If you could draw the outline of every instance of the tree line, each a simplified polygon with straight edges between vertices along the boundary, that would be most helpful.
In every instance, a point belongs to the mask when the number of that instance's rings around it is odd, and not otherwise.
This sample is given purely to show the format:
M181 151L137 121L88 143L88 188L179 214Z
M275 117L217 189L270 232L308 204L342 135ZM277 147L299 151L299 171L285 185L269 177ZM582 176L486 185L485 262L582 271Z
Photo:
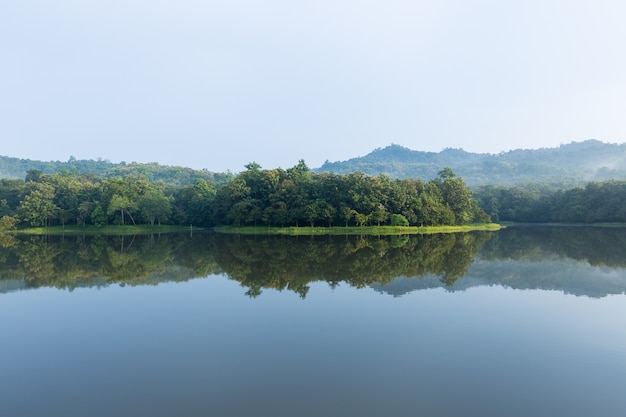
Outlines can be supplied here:
M610 180L599 182L589 182L585 187L577 187L566 190L551 191L537 186L529 188L493 186L482 186L473 193L481 208L485 210L495 222L504 221L535 223L581 223L626 222L626 181L618 180Z
M360 173L341 175L330 173L313 173L302 160L293 168L264 170L254 162L247 165L245 170L224 183L213 182L200 179L191 185L179 186L161 181L151 181L144 175L134 173L105 179L96 175L71 173L66 170L50 175L34 170L29 171L24 180L0 179L0 216L4 222L28 226L138 224L162 224L191 225L208 227L218 225L316 226L393 225L458 225L470 222L489 222L489 217L478 205L463 181L449 167L440 171L438 178L425 182L419 179L393 180L386 175L370 176Z

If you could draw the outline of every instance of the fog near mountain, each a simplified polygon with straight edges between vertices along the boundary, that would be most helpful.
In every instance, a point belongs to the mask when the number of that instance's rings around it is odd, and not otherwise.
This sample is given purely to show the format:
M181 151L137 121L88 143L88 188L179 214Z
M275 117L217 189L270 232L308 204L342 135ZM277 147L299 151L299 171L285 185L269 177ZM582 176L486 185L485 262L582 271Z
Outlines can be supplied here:
M526 149L518 149L496 154L484 154L467 152L462 149L447 148L437 153L412 150L395 144L373 151L365 156L337 162L327 162L315 171L343 174L359 171L372 175L386 174L393 178L420 178L428 180L436 177L439 171L446 167L450 167L470 186L493 184L504 185L515 185L538 183L567 187L584 184L589 181L600 181L610 179L626 179L626 144L613 144L592 139L581 142L574 142L554 148Z

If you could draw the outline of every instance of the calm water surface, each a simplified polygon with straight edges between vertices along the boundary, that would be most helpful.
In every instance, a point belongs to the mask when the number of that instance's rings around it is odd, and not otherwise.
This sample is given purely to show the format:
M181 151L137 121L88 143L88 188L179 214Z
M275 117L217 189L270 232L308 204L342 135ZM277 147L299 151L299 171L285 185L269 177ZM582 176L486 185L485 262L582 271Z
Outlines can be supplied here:
M272 239L206 235L123 238L33 238L6 243L0 258L0 316L2 320L0 391L0 416L407 416L622 416L626 407L626 259L626 229L515 228L496 233L398 239L358 238Z

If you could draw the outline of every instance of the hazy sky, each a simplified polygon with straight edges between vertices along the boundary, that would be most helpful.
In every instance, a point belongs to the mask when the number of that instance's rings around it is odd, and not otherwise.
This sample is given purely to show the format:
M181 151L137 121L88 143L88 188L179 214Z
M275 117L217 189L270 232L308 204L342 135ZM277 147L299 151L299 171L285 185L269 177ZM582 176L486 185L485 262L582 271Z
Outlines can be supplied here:
M519 148L551 147L592 138L614 143L626 142L626 2L611 0L472 1L264 0L170 0L8 0L0 6L0 155L41 160L94 159L147 162L238 172L253 159L264 168L291 167L301 158L314 168L326 161L346 160L394 143L416 150L439 151L447 147L490 153Z

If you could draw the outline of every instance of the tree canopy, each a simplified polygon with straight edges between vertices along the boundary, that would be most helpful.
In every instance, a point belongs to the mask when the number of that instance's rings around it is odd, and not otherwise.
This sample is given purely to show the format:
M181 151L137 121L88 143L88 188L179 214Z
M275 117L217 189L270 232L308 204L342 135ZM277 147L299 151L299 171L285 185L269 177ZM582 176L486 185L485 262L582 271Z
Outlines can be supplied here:
M246 170L223 183L199 179L193 184L182 186L151 180L145 175L136 173L108 178L65 171L49 175L35 170L28 172L25 180L0 180L0 215L6 215L25 225L36 226L64 225L149 224L160 223L203 226L226 225L308 226L362 225L457 225L469 222L486 222L490 219L476 204L464 182L450 168L442 170L440 177L427 182L417 179L392 179L385 175L371 176L360 173L344 175L312 172L301 159L296 166L288 169L262 169L259 164L253 162L247 165Z
M135 224L169 224L208 227L219 225L324 226L404 225L420 226L459 225L473 222L482 223L492 221L588 223L611 222L626 222L626 181L589 182L586 186L556 191L546 187L522 187L483 186L471 192L461 177L449 168L440 169L438 177L428 181L420 179L394 179L384 174L373 176L357 172L343 175L326 172L316 174L302 160L292 168L263 169L252 161L244 171L226 181L210 181L199 179L189 185L176 185L135 173L107 178L63 170L52 175L30 169L24 180L0 179L0 217L7 216L4 224L22 226Z

